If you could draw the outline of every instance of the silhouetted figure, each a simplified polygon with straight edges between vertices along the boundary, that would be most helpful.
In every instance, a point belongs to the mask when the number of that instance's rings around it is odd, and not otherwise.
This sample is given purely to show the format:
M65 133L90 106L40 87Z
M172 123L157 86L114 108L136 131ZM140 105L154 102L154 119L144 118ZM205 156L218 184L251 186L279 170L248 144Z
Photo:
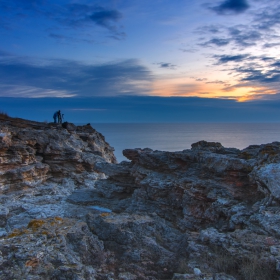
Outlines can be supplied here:
M58 120L58 123L62 123L61 115L60 110L59 110L55 112L53 116L54 120L54 123L57 123Z
M58 112L58 123L62 123L62 116L60 110Z
M55 123L57 123L58 112L55 112L53 116L54 122Z

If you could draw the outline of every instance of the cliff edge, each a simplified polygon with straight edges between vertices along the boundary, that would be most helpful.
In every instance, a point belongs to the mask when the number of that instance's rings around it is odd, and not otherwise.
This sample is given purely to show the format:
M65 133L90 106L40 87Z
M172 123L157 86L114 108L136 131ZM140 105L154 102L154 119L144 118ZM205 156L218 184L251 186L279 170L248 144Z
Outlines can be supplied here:
M127 149L122 152L130 160L117 164L112 148L101 134L89 125L79 126L69 123L60 124L42 123L6 117L0 121L0 279L93 279L104 280L121 279L125 280L142 279L211 279L215 280L250 279L280 279L280 142L261 145L253 145L243 150L223 147L220 143L201 141L193 144L191 149L178 152L154 151L150 149Z

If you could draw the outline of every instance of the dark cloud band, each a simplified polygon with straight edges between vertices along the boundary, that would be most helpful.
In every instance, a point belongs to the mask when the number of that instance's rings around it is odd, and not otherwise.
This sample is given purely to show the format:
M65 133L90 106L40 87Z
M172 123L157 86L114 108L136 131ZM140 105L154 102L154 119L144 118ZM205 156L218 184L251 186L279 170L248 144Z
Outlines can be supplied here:
M0 96L13 96L13 92L9 89L11 85L15 89L14 93L17 97L19 90L22 94L22 96L37 97L48 94L53 97L86 96L107 96L137 94L140 95L149 93L150 85L153 79L150 71L138 61L133 59L114 62L104 64L88 65L69 60L55 60L49 61L44 65L34 62L28 62L17 57L3 56L0 60L0 74L2 82L1 86Z
M245 11L249 8L249 5L246 0L226 0L220 4L220 5L210 8L218 14L236 13L235 14L241 13Z

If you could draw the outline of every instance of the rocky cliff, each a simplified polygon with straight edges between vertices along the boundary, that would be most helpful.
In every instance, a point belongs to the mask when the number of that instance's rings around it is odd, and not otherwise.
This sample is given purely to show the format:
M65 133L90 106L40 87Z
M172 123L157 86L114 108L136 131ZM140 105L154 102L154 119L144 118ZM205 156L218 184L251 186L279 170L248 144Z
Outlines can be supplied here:
M148 149L124 149L123 154L130 160L117 164L111 147L100 134L89 125L77 126L69 123L59 124L49 124L9 118L1 119L0 129L0 279L95 279L99 280L168 279L280 279L280 203L280 143L250 146L243 150L223 147L220 143L199 142L192 145L192 149L179 152L165 152Z

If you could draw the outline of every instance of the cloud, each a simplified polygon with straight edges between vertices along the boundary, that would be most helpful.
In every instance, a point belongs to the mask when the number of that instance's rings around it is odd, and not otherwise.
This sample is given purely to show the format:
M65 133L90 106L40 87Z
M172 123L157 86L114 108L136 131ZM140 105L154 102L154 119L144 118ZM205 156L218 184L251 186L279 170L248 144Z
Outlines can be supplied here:
M34 86L17 85L13 84L0 84L0 89L1 91L0 96L3 97L7 96L11 97L15 97L36 98L43 98L50 97L63 98L67 98L76 96L76 94L72 94L65 90L42 88Z
M109 32L110 36L106 36L117 40L124 39L126 35L117 24L123 17L122 13L116 9L112 9L94 4L83 4L75 3L67 4L55 3L51 1L35 0L30 1L16 0L10 0L0 4L0 12L6 16L1 19L3 22L0 27L7 26L13 29L15 28L15 22L22 21L22 26L24 27L27 19L39 20L43 25L47 23L48 27L47 29L42 30L42 32L49 32L50 37L57 39L58 38L52 35L58 30L71 31L72 37L66 35L65 37L68 41L72 40L73 34L75 33L76 38L87 37L86 40L93 42L91 38L88 40L88 34L98 34L93 27L101 27ZM40 24L36 27L40 28ZM27 22L28 25L31 22Z
M240 19L240 24L228 23L202 26L196 29L194 33L203 34L205 38L203 43L199 43L200 46L207 47L212 46L223 47L230 44L232 47L236 47L243 49L254 46L258 47L262 46L262 49L271 48L279 46L279 41L280 9L279 1L270 0L272 1L261 1L257 4L251 1L252 9L246 18ZM210 8L220 14L235 13L245 11L249 6L248 1L231 1L227 0L214 7Z
M262 55L258 56L251 56L248 54L239 54L235 55L215 55L211 57L215 59L214 65L223 65L224 67L223 71L227 71L232 77L230 84L227 82L224 83L223 91L233 91L235 90L243 92L242 88L246 91L251 91L246 98L246 93L243 97L246 99L242 99L243 101L248 99L263 98L259 96L261 96L274 94L279 91L280 77L280 60L275 58ZM260 89L262 93L255 92Z
M219 53L212 55L214 59L214 65L223 65L222 71L231 76L230 83L222 81L219 82L224 84L223 90L228 91L230 90L245 96L247 91L252 91L248 94L248 98L263 98L266 94L271 95L279 92L280 78L280 63L277 56L277 49L280 36L279 30L280 24L280 6L279 1L272 0L260 1L257 4L256 1L222 1L218 4L212 4L216 13L228 15L241 13L249 9L249 3L252 8L246 16L241 16L236 20L219 25L203 25L195 30L195 33L205 38L198 38L199 45L203 47L211 47L215 52L218 48ZM254 92L251 89L261 89L263 94ZM210 54L205 54L208 59ZM239 54L236 50L240 50Z
M266 48L272 48L276 47L280 45L280 43L265 43L263 46L264 50Z
M194 79L194 80L199 82L203 81L207 81L207 78L201 78L193 77L189 77L193 79Z
M194 33L201 34L210 34L208 33L216 34L221 32L221 27L222 29L221 25L217 25L211 24L213 25L207 25L199 27L194 31Z
M159 62L161 63L155 63L155 64L160 66L160 68L175 69L177 66L173 64L164 62Z
M104 64L88 65L69 60L57 60L45 61L44 63L15 57L4 57L0 61L0 75L2 79L0 96L19 96L19 92L22 97L40 97L51 96L56 97L89 96L105 96L138 94L139 95L148 94L153 78L150 71L138 61L133 59L113 62Z
M229 85L225 82L220 80L214 80L216 81L211 81L205 83L207 84L216 84Z
M179 50L185 53L194 53L198 51L197 49L193 48L186 49L180 48Z
M278 2L276 5L272 5L275 3L271 2L269 8L264 9L256 15L255 20L255 25L258 29L263 30L270 30L274 28L276 26L280 24L280 6Z
M244 47L246 47L256 45L256 42L261 40L263 38L262 37L261 33L255 30L248 30L248 27L244 26L242 26L242 29L237 27L229 28L229 33L231 37L231 40L235 42L237 46L238 45Z
M228 37L214 37L207 41L199 44L200 46L207 47L213 45L217 46L218 47L222 47L227 45L231 43L234 44L239 47L244 48L256 45L256 44L264 38L261 37L263 37L261 33L257 31L252 29L248 31L248 27L244 26L238 26L226 29L227 33L226 36Z
M273 57L262 56L258 58L261 60L264 61L270 61L276 59ZM256 57L251 57L254 58Z
M107 10L103 9L100 11L94 12L90 17L90 19L98 25L102 26L109 29L112 29L111 22L115 22L119 21L122 17L122 15L119 11L115 10Z
M246 0L226 0L220 4L220 5L210 8L218 14L220 15L227 14L238 14L244 12L250 7Z
M58 11L58 20L61 24L72 27L76 28L83 27L88 27L93 24L99 26L108 30L111 34L110 38L113 38L119 40L125 38L126 34L120 30L120 28L115 24L120 21L123 17L122 13L115 9L110 9L95 5L91 5L79 4L75 3L73 4L69 4L65 6L65 10L62 9Z
M279 67L280 70L280 60L277 60L277 61L271 64L271 66L275 67Z
M218 60L216 64L225 64L229 62L238 62L242 61L247 58L248 58L248 54L245 54L241 55L214 55L213 57Z
M265 84L269 84L272 86L273 83L277 83L276 87L277 86L279 86L280 78L280 71L270 70L265 71L264 69L260 70L253 67L242 67L238 69L234 69L236 70L236 72L244 74L244 77L239 81L255 82L259 85Z
M231 40L227 38L214 38L210 39L210 40L203 43L198 44L198 45L203 46L205 46L214 45L219 47L228 45L229 44Z

